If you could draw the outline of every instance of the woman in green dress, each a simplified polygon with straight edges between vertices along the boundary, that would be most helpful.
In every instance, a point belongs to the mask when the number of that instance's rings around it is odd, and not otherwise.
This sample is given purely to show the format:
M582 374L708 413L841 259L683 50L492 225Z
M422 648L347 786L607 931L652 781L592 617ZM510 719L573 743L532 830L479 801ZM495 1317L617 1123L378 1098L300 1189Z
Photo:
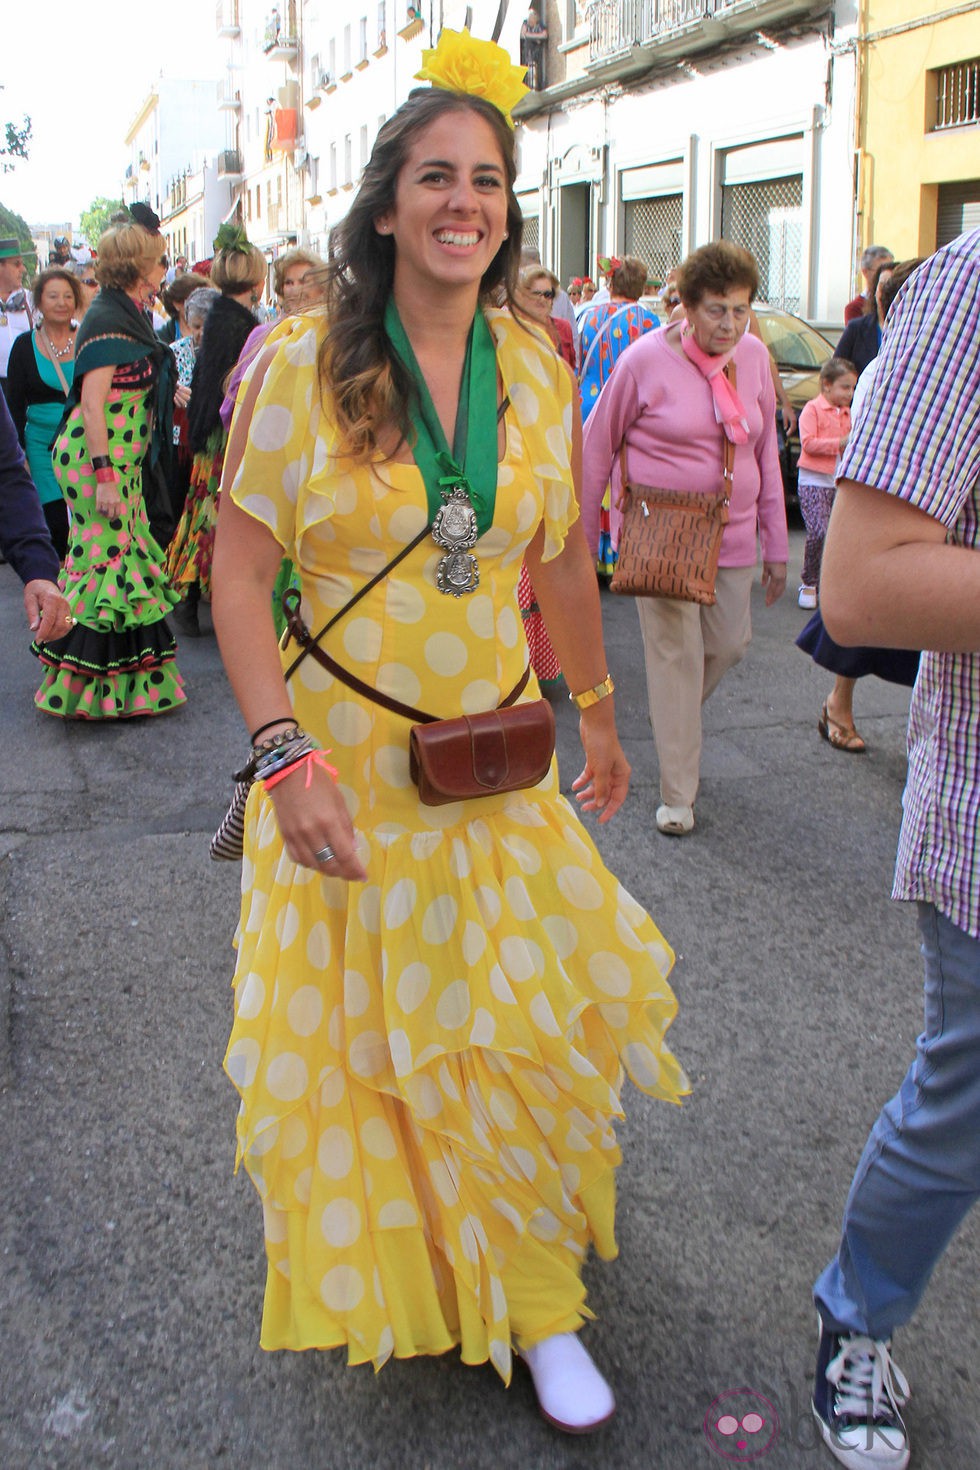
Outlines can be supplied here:
M34 702L41 709L60 718L115 719L162 713L184 703L185 696L174 664L175 640L165 617L176 600L163 571L163 553L150 529L143 485L158 485L171 448L174 372L172 352L155 336L147 309L163 279L164 242L152 211L143 206L144 219L112 226L99 240L97 275L102 289L86 314L76 338L75 376L67 411L53 449L53 469L71 512L71 535L62 583L75 623L66 638L33 647L46 670Z

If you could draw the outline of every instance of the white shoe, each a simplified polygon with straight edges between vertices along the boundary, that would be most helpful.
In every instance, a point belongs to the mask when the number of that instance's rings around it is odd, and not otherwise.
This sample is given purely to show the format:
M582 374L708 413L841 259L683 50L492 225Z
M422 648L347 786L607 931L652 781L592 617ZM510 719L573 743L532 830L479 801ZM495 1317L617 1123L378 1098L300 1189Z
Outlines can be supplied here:
M810 610L816 609L818 602L818 595L816 587L804 584L799 587L798 594L798 605L801 609Z
M586 1434L598 1428L613 1416L616 1406L612 1391L575 1333L556 1334L520 1353L531 1373L541 1413L556 1428L572 1434Z
M694 812L692 806L677 806L659 805L656 814L656 824L659 831L666 835L680 836L689 834L694 829Z

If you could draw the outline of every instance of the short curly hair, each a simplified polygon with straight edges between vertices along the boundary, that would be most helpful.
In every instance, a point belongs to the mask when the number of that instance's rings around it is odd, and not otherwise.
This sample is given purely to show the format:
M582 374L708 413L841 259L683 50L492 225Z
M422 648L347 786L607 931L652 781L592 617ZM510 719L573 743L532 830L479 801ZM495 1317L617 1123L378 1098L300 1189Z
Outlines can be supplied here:
M697 306L708 292L724 295L736 288L748 288L750 303L758 293L759 285L758 267L754 258L748 251L727 240L719 240L698 248L686 258L678 269L676 285L682 304L686 307Z
M161 234L152 234L141 225L134 221L112 225L100 238L98 245L98 258L95 268L95 275L101 287L128 290L137 284L153 266L161 263L165 253L165 242Z
M76 312L80 312L85 304L85 297L80 283L74 274L60 266L52 266L42 271L33 282L32 291L35 307L38 311L43 311L41 304L44 288L53 281L58 281L68 285L72 292Z

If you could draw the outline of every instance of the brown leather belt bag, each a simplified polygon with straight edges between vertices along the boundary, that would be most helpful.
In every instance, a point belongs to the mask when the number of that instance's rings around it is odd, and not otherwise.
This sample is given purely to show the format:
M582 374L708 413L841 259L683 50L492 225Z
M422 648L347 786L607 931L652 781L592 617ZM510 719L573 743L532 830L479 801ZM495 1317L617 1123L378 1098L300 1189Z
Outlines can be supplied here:
M539 783L547 774L555 749L555 722L551 705L544 699L515 704L529 680L530 668L526 669L520 681L496 709L469 716L442 719L376 691L333 659L310 633L299 614L300 595L290 591L282 598L289 634L302 650L346 685L374 703L412 722L409 734L410 773L423 804L434 806L525 789Z
M434 806L481 796L497 795L534 786L547 775L555 747L555 726L552 708L545 699L517 704L477 714L413 725L409 735L410 773L423 804Z

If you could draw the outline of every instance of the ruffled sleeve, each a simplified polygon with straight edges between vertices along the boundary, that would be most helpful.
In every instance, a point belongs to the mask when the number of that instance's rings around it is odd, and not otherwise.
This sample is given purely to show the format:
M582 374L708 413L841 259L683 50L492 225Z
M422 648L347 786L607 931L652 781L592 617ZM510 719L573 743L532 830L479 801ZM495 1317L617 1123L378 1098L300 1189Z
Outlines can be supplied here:
M324 475L335 435L323 411L317 373L317 355L324 328L323 318L296 317L285 321L271 333L266 346L277 348L268 366L250 417L246 447L230 486L223 487L241 509L267 527L288 555L295 559L304 530L333 514L333 495L337 477ZM255 373L267 359L263 351L243 376L234 412L241 413Z
M575 382L550 343L519 324L504 310L487 311L487 319L495 340L501 376L528 450L528 458L542 490L545 537L542 560L549 561L561 552L569 527L578 519L579 509L572 478L571 459L573 413L577 411Z

